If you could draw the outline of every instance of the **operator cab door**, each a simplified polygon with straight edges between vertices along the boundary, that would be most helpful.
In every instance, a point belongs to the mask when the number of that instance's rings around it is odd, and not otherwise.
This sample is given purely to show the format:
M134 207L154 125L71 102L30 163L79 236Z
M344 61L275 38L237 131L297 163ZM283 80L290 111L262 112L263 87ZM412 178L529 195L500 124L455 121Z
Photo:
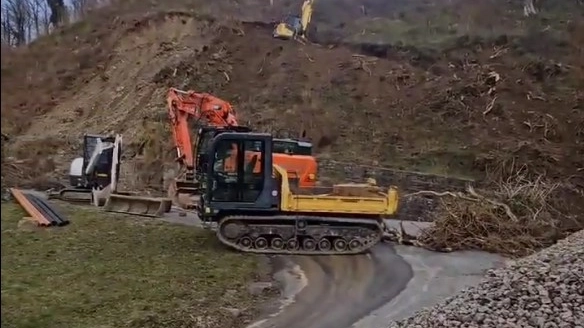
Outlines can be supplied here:
M274 188L274 182L272 176L272 152L271 136L262 134L232 133L227 132L217 136L214 141L209 153L211 165L208 169L210 182L207 186L208 199L222 209L239 208L266 209L272 208L274 196L273 192L278 190Z
M202 129L202 128L198 130L197 137L195 160L196 161L195 166L198 169L196 173L199 174L204 174L207 170L208 160L207 155L207 151L212 140L214 135L214 131L209 129Z

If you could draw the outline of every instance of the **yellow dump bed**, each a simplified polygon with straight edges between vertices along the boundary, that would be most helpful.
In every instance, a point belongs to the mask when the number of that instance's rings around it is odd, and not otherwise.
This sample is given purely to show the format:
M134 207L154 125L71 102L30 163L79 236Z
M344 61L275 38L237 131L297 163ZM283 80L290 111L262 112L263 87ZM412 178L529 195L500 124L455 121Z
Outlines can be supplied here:
M281 210L284 211L309 213L309 212L320 213L359 214L364 215L392 215L396 213L398 205L398 193L397 188L391 187L384 191L371 192L371 186L365 185L340 185L334 186L330 194L318 194L310 195L296 194L291 191L287 176L287 171L274 164L275 171L282 177L281 200ZM349 190L349 192L338 192Z

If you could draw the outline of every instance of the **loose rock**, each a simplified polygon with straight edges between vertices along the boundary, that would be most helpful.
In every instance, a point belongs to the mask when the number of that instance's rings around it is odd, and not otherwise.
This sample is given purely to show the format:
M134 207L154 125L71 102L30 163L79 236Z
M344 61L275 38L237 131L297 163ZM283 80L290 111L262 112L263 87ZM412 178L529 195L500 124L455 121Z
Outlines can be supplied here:
M401 321L391 323L388 328L422 327L426 328L483 327L487 328L522 327L552 328L567 327L584 327L584 229L544 250L517 261L504 268L489 271L486 277L477 287L469 288L431 308L420 311L411 317Z

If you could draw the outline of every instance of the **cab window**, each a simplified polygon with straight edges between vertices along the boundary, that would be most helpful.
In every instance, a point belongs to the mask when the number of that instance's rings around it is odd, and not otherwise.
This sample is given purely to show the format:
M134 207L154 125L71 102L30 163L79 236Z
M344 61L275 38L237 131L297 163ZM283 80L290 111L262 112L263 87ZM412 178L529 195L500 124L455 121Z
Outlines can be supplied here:
M211 182L212 194L212 200L217 201L242 202L255 202L262 192L265 176L262 161L262 155L266 149L263 141L247 140L235 140L223 139L218 143L213 156L213 162Z

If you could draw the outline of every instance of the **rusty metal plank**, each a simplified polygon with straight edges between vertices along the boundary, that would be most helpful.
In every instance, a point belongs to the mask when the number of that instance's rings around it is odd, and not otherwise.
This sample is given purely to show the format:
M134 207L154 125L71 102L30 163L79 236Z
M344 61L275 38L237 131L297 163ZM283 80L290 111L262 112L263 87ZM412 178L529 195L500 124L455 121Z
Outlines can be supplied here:
M36 221L39 226L51 226L51 221L40 212L38 208L33 205L27 198L22 191L15 188L11 188L10 191L11 193L20 205L28 214L31 217Z

